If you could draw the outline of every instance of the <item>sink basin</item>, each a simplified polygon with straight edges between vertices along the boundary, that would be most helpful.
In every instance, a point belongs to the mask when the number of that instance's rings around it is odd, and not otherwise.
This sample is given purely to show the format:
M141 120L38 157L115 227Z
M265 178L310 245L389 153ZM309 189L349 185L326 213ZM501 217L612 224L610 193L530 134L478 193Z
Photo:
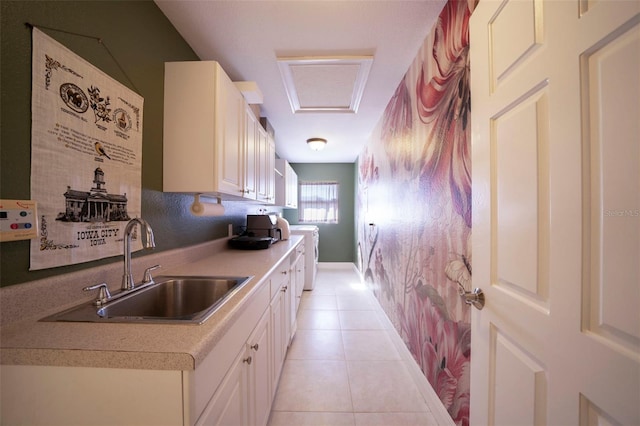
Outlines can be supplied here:
M43 321L104 322L164 323L175 323L202 324L234 294L242 288L253 277L210 277L188 276L162 276L155 279L156 283L110 302L100 307L87 303L43 319Z

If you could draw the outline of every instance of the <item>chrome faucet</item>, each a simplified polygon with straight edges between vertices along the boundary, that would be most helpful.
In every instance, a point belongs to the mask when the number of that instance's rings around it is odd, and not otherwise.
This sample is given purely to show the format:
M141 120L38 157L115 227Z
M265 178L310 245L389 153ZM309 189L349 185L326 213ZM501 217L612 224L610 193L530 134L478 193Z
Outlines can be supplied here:
M150 225L144 220L140 218L134 218L126 225L124 233L124 271L121 289L124 291L134 290L135 286L131 270L131 235L137 224L140 224L141 230L143 248L155 248L154 234Z

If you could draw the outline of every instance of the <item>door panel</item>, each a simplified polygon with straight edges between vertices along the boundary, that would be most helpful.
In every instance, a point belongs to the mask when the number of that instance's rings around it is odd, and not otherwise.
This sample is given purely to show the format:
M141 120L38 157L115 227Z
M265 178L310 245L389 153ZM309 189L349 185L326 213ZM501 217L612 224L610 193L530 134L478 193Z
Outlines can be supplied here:
M482 311L472 311L471 425L509 424L640 424L640 247L640 1L508 1L480 0L470 20L473 176L473 281L485 293L486 305Z
M494 166L491 186L495 189L492 201L492 220L495 231L492 257L496 263L492 267L492 283L519 298L525 303L539 305L547 309L548 229L548 138L547 125L548 121L546 83L540 88L536 88L512 103L493 117L491 122L492 162ZM521 247L528 247L527 256L522 256Z
M542 0L524 0L522 1L504 1L489 22L488 28L490 40L490 53L491 57L489 63L491 74L492 93L501 81L507 78L510 72L516 69L521 63L527 59L542 42L543 34Z
M491 358L496 361L492 367L490 379L493 383L491 397L491 406L499 408L490 414L490 423L508 425L541 425L546 424L545 402L547 385L546 380L547 373L544 368L534 356L515 343L514 339L494 327L491 331ZM512 394L515 389L519 397L514 399Z
M585 83L582 87L583 115L587 124L583 138L588 160L584 164L584 173L589 191L584 197L591 202L585 205L585 222L587 226L585 234L585 264L590 268L585 271L583 325L585 331L600 336L613 346L633 352L640 344L640 261L640 159L638 139L640 132L640 34L640 24L637 18L603 40L581 57L581 73ZM616 118L625 116L634 119L620 120ZM621 74L619 70L630 70Z

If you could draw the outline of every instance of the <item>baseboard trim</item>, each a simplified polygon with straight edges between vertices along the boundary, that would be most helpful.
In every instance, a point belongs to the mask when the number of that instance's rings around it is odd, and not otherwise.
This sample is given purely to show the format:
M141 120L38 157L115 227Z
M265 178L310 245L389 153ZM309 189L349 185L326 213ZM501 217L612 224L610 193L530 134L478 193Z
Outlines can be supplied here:
M332 269L347 270L351 270L357 272L359 272L358 271L355 264L351 262L319 262L318 264L318 268L321 269Z
M416 385L429 408L431 413L439 426L456 426L450 415L424 374L403 340L391 322L371 290L367 287L370 292L372 297L377 302L377 309L379 313L379 319L385 323L384 327L387 331L387 334L393 342Z
M390 338L394 341L397 350L401 351L401 356L405 361L405 365L408 369L416 385L427 403L431 413L439 426L455 426L455 424L433 388L432 387L400 336L396 333Z

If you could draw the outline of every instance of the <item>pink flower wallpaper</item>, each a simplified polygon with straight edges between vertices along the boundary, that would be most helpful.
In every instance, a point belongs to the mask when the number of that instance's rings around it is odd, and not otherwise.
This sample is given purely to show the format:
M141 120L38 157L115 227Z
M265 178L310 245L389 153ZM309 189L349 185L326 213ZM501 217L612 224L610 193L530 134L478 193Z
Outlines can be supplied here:
M445 6L438 20L394 94L369 142L359 157L357 214L359 266L366 280L454 421L462 426L469 423L470 309L459 297L460 287L471 290L471 193L469 57L468 20L475 4L473 0L450 1Z

